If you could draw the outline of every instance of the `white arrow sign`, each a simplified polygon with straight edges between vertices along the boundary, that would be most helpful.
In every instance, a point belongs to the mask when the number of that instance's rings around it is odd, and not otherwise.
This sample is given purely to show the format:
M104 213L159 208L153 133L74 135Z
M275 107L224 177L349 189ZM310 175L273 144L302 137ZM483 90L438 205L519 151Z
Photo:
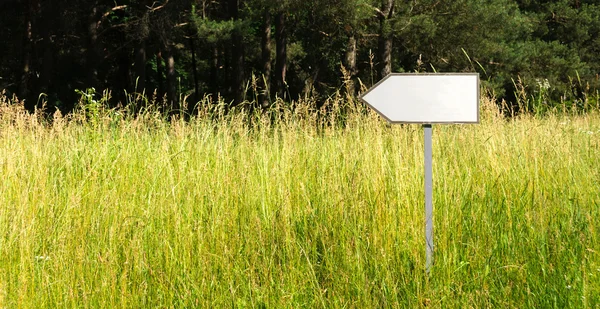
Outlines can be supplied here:
M443 73L441 74L391 74L386 77L359 98L391 123L422 123L424 128L424 153L425 231L426 253L426 273L430 274L433 263L434 242L433 231L433 188L432 165L432 123L479 123L479 75L475 73Z
M479 75L475 73L438 73L436 74L390 74L374 86L360 97L363 101L391 123L479 123Z

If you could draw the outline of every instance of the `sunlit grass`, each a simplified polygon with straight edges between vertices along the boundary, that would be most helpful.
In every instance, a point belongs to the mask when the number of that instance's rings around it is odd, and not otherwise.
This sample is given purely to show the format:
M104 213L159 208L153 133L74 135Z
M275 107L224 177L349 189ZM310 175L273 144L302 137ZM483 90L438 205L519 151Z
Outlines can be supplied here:
M556 115L505 119L498 115L487 101L480 125L434 125L435 263L430 279L425 274L422 129L418 125L390 126L371 112L351 111L342 121L301 110L283 112L275 122L271 114L250 117L240 114L216 117L204 116L187 121L166 121L150 113L134 120L108 112L106 117L86 124L58 117L51 125L4 104L0 116L0 308L57 308L74 307L117 308L184 307L333 308L427 307L599 308L600 296L600 116L596 113L576 116Z

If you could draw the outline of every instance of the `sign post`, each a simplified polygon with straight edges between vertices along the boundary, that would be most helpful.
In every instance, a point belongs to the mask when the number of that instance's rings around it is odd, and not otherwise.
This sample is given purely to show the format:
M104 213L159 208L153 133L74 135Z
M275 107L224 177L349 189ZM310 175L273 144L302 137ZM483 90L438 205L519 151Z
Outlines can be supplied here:
M479 123L479 75L475 73L436 73L434 74L391 74L383 79L359 98L378 113L390 123L422 124L424 129L424 167L425 217L426 271L429 275L433 264L434 241L433 234L433 186L432 163L432 124Z
M424 181L425 203L425 229L426 251L426 271L429 275L432 263L434 247L433 232L433 192L432 157L432 124L425 124L424 127Z

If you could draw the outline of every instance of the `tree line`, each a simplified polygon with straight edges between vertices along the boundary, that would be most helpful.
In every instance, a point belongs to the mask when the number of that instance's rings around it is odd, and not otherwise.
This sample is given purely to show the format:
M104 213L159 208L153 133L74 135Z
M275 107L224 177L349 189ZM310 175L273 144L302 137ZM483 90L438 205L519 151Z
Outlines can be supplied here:
M339 91L354 95L392 72L479 72L485 88L490 94L510 102L516 102L520 91L541 94L551 102L576 101L600 88L600 0L267 0L54 0L1 0L0 8L0 90L23 99L28 110L43 107L69 112L79 99L78 90L95 89L95 94L110 93L109 105L127 105L127 95L138 94L155 98L168 109L177 110L208 97L236 104L253 101L255 107L268 107L277 97L286 101L311 98L318 102Z

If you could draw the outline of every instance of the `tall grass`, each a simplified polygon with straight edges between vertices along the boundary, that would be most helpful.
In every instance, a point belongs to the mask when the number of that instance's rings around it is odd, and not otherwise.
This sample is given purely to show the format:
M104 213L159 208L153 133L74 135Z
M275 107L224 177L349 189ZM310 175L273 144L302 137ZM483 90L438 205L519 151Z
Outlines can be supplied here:
M480 125L434 125L434 185L435 261L430 278L425 275L422 129L417 125L389 126L374 114L357 107L343 116L334 112L343 101L331 100L331 114L318 114L301 105L260 115L235 114L201 115L188 121L167 121L150 111L135 119L112 112L96 114L96 121L83 121L82 112L66 118L58 116L50 123L22 112L17 106L0 103L0 308L152 308L156 307L243 308L396 308L417 307L450 308L600 308L600 115L596 113L573 116L555 114L542 117L523 115L513 119L502 118L487 100Z

